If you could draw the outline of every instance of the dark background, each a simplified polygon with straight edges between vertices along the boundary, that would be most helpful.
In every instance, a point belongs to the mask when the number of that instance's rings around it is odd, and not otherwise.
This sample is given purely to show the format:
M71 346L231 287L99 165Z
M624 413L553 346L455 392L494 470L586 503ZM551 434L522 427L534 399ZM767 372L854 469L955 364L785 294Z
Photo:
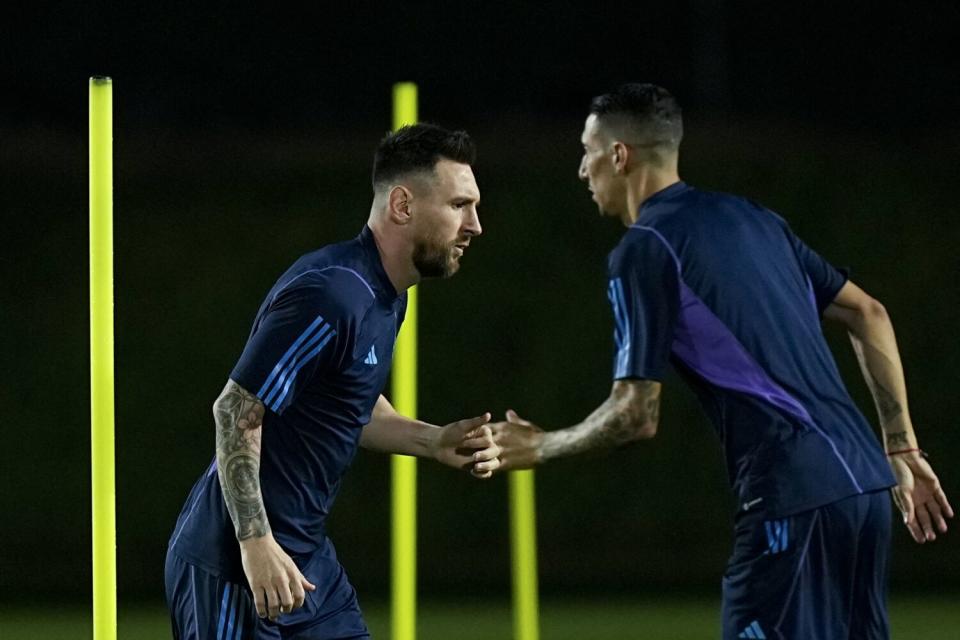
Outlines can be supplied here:
M114 78L118 542L120 597L160 599L164 546L186 493L213 453L211 405L239 353L261 297L289 263L306 250L355 235L367 217L371 152L390 124L390 87L399 79L419 82L422 119L469 130L478 141L483 230L455 279L421 287L420 415L436 423L511 407L552 429L578 421L609 392L612 323L605 298L605 257L623 230L600 217L575 173L580 156L579 133L590 97L625 81L655 81L675 91L684 106L687 131L680 172L693 185L749 195L785 215L799 234L886 304L898 329L915 426L949 495L960 504L957 364L958 274L955 188L960 151L957 34L960 10L954 3L762 3L686 0L675 3L424 4L317 6L312 12L218 1L197 9L155 4L40 3L25 11L6 8L0 50L0 210L3 216L0 397L6 445L0 449L0 599L9 600L86 599L90 590L89 411L87 273L87 80L97 73ZM715 435L678 379L666 384L661 433L652 443L551 464L537 473L541 580L544 593L594 593L677 590L715 593L730 544L730 498ZM510 588L506 480L479 482L424 461L420 467L420 576L424 593L489 594ZM349 475L329 526L344 563L362 594L385 594L389 568L389 471L387 458L362 452ZM896 528L892 585L901 591L960 587L960 544L955 531L930 546L916 547ZM875 415L844 334L826 328L853 396L871 419Z

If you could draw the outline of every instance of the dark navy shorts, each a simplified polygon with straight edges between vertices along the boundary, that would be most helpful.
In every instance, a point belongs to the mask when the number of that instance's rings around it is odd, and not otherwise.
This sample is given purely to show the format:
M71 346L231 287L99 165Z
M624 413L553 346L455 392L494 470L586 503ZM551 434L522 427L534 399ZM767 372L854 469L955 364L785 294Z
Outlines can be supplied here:
M183 560L168 549L165 568L166 595L175 640L369 640L369 635L354 592L342 572L324 586L315 578L308 563L300 569L318 588L315 592L307 592L304 606L288 614L282 614L277 622L258 618L252 595L245 581L231 582Z
M883 640L890 638L885 603L891 535L891 499L888 491L884 490L844 499L826 506L780 519L769 519L761 510L739 513L735 521L734 549L723 578L723 639L796 640Z

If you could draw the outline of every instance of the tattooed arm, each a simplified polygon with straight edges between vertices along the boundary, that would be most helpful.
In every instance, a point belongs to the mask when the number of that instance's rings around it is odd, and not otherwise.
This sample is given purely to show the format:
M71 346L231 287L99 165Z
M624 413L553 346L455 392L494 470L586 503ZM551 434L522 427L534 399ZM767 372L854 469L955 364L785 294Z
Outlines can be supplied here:
M514 411L507 411L507 421L493 425L494 439L502 447L500 471L531 467L554 458L573 455L591 450L607 449L630 442L654 437L658 428L661 383L649 380L619 380L614 382L609 398L579 424L561 430L545 431L521 418Z
M263 502L259 478L262 425L265 409L261 400L230 379L214 405L216 432L217 468L224 501L232 519L240 546L243 565L259 615L276 620L281 613L287 613L303 605L306 589L311 591L316 588L303 576L293 561L273 538Z
M216 425L216 446L218 475L225 503L234 525L238 541L265 536L270 530L260 488L259 474L262 424L265 409L261 400L230 379L213 406Z
M904 517L904 521L917 543L935 539L934 524L940 532L947 532L945 517L952 517L953 512L932 469L921 454L908 409L904 374L892 324L884 306L848 280L824 313L824 317L841 323L846 326L863 375L874 400L883 434L885 448L898 484L892 494Z

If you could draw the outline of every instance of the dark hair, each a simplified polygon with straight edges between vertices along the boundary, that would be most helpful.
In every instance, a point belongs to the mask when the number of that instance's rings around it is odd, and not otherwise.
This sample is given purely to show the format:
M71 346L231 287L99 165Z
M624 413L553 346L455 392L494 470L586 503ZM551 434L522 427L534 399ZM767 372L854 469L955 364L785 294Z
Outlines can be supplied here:
M673 95L664 88L648 83L628 83L617 87L614 91L595 97L590 104L590 113L596 115L601 122L622 130L618 133L637 137L632 142L642 143L674 149L678 148L683 135L683 129L681 109Z
M377 148L374 157L372 180L374 189L386 182L391 181L404 174L421 171L432 172L439 159L447 159L457 162L472 165L475 161L475 146L466 131L451 131L433 124L422 123L405 126L383 138Z

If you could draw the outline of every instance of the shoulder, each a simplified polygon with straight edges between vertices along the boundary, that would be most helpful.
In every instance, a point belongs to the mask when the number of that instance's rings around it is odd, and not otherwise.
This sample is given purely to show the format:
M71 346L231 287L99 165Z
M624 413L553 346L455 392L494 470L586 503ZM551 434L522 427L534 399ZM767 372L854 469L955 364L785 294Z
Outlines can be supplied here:
M375 294L371 285L359 270L349 264L332 264L301 259L280 280L272 293L271 306L295 304L317 309L339 318L362 317L374 302Z
M616 269L631 265L655 262L662 262L679 266L679 261L675 250L659 225L649 224L645 221L636 223L627 230L620 242L610 254L609 263L611 269Z

